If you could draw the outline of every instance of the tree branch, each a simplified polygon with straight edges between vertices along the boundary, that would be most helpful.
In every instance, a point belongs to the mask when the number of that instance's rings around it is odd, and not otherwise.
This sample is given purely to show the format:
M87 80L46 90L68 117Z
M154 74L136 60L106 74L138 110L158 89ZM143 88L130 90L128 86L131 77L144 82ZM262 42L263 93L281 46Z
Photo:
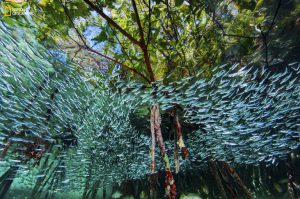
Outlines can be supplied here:
M59 1L63 8L66 15L70 22L72 26L75 30L77 34L80 38L84 44L86 46L87 46L86 42L82 36L79 31L76 27L74 23L69 14L67 7L60 1Z
M279 9L281 5L281 1L283 0L279 0L279 2L278 2L276 10L274 15L273 18L272 22L268 30L265 34L266 35L270 34L269 33L272 29L275 23L275 20L278 14Z
M268 50L268 46L267 37L271 31L275 23L275 20L278 14L279 9L281 5L281 0L279 0L279 1L277 5L275 13L273 17L272 22L267 31L265 32L263 31L261 26L259 24L258 27L260 30L261 36L262 36L265 47L265 61L267 66L269 66L269 60L268 55L269 57L268 52L269 54Z
M102 17L111 25L119 31L133 43L141 48L143 52L144 58L147 68L150 78L151 82L153 82L155 81L154 74L152 70L149 56L148 52L147 47L145 44L143 29L142 28L138 14L135 2L136 1L132 0L132 3L134 7L135 12L137 16L137 20L139 28L139 32L141 37L139 41L134 38L127 32L122 28L108 16L97 6L90 1L88 0L84 0L84 2L88 4L91 9L95 11ZM127 67L128 69L130 68L128 67Z
M222 25L215 17L214 15L213 17L213 21L217 23L217 27L219 27L221 29L223 36L232 37L245 38L249 38L253 39L255 38L259 38L259 36L248 36L244 35L228 34L226 33Z
M143 30L139 16L135 0L132 0L132 3L134 10L137 20L138 27L139 29L140 39L140 43L143 44L145 43L144 39L144 35Z
M138 41L134 38L121 27L114 21L108 16L98 7L88 0L84 0L84 2L88 4L91 9L97 12L100 16L104 18L107 22L118 30L133 43L139 46L141 46L140 42Z
M128 66L122 63L117 60L103 54L102 54L95 50L88 47L85 49L96 54L109 60L118 64L122 67L127 69L140 76L149 83L151 83L151 81L144 75L135 69Z
M110 24L109 26L113 33L116 39L121 47L122 54L123 52L127 57L129 61L130 61L132 65L134 65L133 61L130 57L128 53L125 51L126 49L122 43L121 42L117 34L113 28L112 28Z
M149 22L148 26L149 24L148 29L148 33L146 46L148 46L149 42L150 42L151 34L151 11L152 13L151 4L151 0L149 0L149 8L148 6L149 12L148 18L149 16L148 20L149 20L148 24Z
M268 58L269 60L268 55L268 48L267 35L266 35L268 32L265 34L262 29L260 25L257 27L259 27L261 35L262 36L265 47L265 61L267 66L269 66L269 63Z
M143 52L144 56L144 60L145 60L148 72L149 73L151 82L154 82L155 80L154 74L152 69L151 67L150 58L148 52L147 46L145 42L143 30L140 20L136 4L135 0L132 0L132 4L134 9L135 15L136 13L137 22L139 30L140 38L140 46Z
M112 58L97 51L88 46L83 37L79 31L76 27L71 18L69 15L69 13L67 7L62 4L62 2L60 2L63 7L65 12L67 16L70 21L71 24L75 30L78 36L82 41L84 44L84 46L80 44L76 41L70 37L79 47L79 48L83 48L98 55L115 63L120 65L122 67L127 69L140 76L145 80L150 83L152 82L144 75L135 69L128 66L122 63L117 60Z

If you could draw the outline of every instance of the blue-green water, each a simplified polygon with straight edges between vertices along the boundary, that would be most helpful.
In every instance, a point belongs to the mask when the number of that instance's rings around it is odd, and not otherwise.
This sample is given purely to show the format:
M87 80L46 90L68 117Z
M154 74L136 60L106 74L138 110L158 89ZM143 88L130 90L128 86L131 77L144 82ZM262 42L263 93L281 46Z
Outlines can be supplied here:
M61 57L62 53L58 49L50 51L37 42L28 29L15 29L0 22L0 76L0 148L1 152L0 169L0 198L150 198L150 191L154 192L153 198L163 198L165 191L164 182L165 174L158 147L156 147L155 166L155 184L150 186L150 148L151 144L150 131L150 106L156 103L160 105L163 136L172 172L175 173L176 153L179 157L179 173L174 175L178 198L246 198L250 195L254 198L278 198L299 197L300 83L300 66L298 62L288 64L266 65L225 65L217 66L211 79L203 78L201 70L197 75L168 85L158 82L156 94L150 89L146 89L139 82L120 80L109 89L97 88L82 75L76 72L74 64ZM188 158L183 159L180 152L174 151L175 135L174 116L169 114L174 105L179 106L177 113L181 122L184 142L189 152Z

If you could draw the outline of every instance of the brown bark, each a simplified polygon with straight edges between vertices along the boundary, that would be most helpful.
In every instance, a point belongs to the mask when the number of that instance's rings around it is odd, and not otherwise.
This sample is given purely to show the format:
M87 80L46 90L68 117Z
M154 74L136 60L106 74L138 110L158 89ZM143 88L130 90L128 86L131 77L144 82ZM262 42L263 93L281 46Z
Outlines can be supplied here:
M165 190L166 188L165 198L168 199L175 199L176 195L176 187L172 173L170 169L170 166L168 156L166 153L166 151L164 143L160 126L161 125L161 121L159 109L159 105L158 104L154 104L151 108L151 115L153 115L153 118L154 122L153 122L156 140L160 149L161 155L163 158L165 166L166 171Z
M177 133L178 143L180 149L182 154L182 158L185 159L187 157L188 153L188 151L185 145L184 144L182 136L182 129L177 115L175 115L175 122L176 122L175 124Z
M216 163L214 161L210 160L209 163L211 172L216 182L223 199L227 199L227 196L222 183L220 176L219 176Z
M247 199L253 199L252 195L251 194L245 185L242 180L239 176L235 169L227 163L225 162L223 162L224 167L225 167L234 178L241 188L245 195Z
M157 174L151 174L149 178L150 186L150 199L156 199L157 197L156 191L157 179Z
M228 172L225 172L223 171L227 169L225 168L224 167L222 163L220 167L220 164L216 164L219 166L217 168L219 172L219 176L221 177L222 181L225 186L224 186L228 192L226 192L229 198L233 199L237 199L238 198L236 190L235 190L233 185L232 182L230 182L229 178L231 174L228 174Z
M158 104L154 104L151 108L151 111L153 115L154 121L154 129L156 140L160 149L161 154L163 157L166 153L165 147L164 143L160 126L161 125L161 121L159 109L159 105ZM169 165L164 165L168 168L169 168Z
M155 117L154 110L153 112L151 108L150 124L151 130L151 141L152 139L151 148L151 174L154 174L155 168Z
M180 169L180 165L178 157L178 150L177 141L177 137L175 134L174 143L174 155L175 169L175 173L178 174Z
M143 52L143 54L146 65L150 78L151 82L154 82L155 80L153 72L151 66L150 59L145 41L143 30L139 16L137 8L135 1L136 0L132 0L132 4L134 9L137 20L138 28L139 28L140 40L139 45Z
M146 61L146 65L148 72L149 73L151 82L154 82L155 80L155 79L151 66L150 59L147 48L146 44L143 44L141 47L143 52L145 63Z

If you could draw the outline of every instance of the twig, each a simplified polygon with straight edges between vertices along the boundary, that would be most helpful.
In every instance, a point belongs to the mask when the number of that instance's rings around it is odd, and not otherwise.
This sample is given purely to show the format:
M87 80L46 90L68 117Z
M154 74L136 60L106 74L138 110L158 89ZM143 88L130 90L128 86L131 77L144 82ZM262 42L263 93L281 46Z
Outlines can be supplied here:
M138 41L134 38L122 28L114 21L108 16L98 7L88 0L84 0L84 2L88 4L91 9L95 11L102 17L110 24L118 30L133 43L139 46L140 46L140 42Z
M80 33L79 30L78 30L73 22L73 21L70 16L67 8L61 1L59 1L61 4L67 17L69 20L72 26L75 30L77 34L80 38L84 44L86 47L87 45L87 43L86 42Z
M273 17L272 23L271 24L266 32L263 32L263 31L260 25L258 26L260 30L261 34L262 37L264 42L265 48L265 57L266 65L269 66L268 55L268 54L267 37L271 31L275 23L275 20L278 14L279 9L281 5L281 0L279 0L277 5L275 13Z
M283 0L279 0L276 8L275 14L274 14L272 22L268 30L265 34L266 35L270 34L269 33L272 29L275 23L275 20L278 14L279 9L281 5L281 1Z
M143 52L145 62L146 62L147 69L150 76L151 83L152 82L156 81L155 80L154 74L151 67L150 58L148 52L147 46L145 42L143 30L139 16L137 8L135 1L136 0L132 0L132 3L137 20L138 28L139 28L140 40L140 45L139 45Z
M66 14L68 18L69 19L72 26L75 30L78 36L81 40L83 42L84 46L78 43L77 41L70 37L79 47L79 48L83 48L98 55L102 57L118 64L122 67L127 69L140 76L145 80L150 83L150 80L144 75L135 69L128 66L122 63L117 60L112 58L97 51L88 46L83 37L79 31L76 27L71 18L69 15L68 10L62 3L63 2L60 2L63 7Z
M148 46L149 42L150 42L151 34L151 10L152 12L151 5L151 0L149 0L149 19L148 17L149 22L147 23L149 23L148 30L148 34L146 46Z
M250 36L244 35L228 34L226 33L221 23L216 19L214 15L213 16L213 21L217 23L217 27L219 27L221 29L222 33L223 36L232 37L245 38L249 38L253 39L255 38L259 38L259 36Z
M95 50L90 48L86 48L87 50L96 54L103 57L120 65L120 66L129 70L140 76L149 83L151 83L151 81L144 75L135 69L128 66L120 62L119 61L112 58L103 54L102 54Z
M130 57L129 54L124 50L126 50L124 46L121 42L118 36L115 31L111 26L110 24L109 26L115 36L115 38L116 38L118 42L121 47L122 52L126 55L128 59L131 63L133 65L134 65L133 61Z
M94 4L88 0L84 0L84 2L88 4L91 9L97 12L100 16L104 18L107 22L118 30L134 44L138 46L142 49L144 55L144 59L146 63L147 69L150 76L150 81L153 82L155 81L154 74L151 67L149 54L148 53L147 47L145 44L144 38L143 35L143 31L138 15L137 9L135 3L135 1L132 1L136 15L137 15L139 29L140 37L141 35L141 40L139 41L134 38L127 32L122 28L114 21L108 16L98 7ZM148 78L146 78L148 82Z
M268 52L267 37L266 35L261 28L260 24L258 27L259 27L261 35L262 36L265 47L265 61L267 66L269 66L268 57Z

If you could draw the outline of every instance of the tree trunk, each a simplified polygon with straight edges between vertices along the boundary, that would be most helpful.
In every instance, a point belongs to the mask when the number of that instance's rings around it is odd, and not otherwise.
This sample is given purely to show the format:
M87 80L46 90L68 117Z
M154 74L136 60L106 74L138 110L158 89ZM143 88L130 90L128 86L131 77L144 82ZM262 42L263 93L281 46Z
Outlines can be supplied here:
M239 176L235 169L228 164L229 163L223 162L224 167L225 167L232 176L236 181L237 182L244 193L246 198L249 199L253 199L253 198L250 192L249 192L247 188Z
M11 166L0 178L0 198L3 199L9 190L17 173L18 169L17 167L13 166Z
M54 162L54 161L50 163L50 165L49 166L48 162L50 155L48 155L45 159L42 166L40 168L41 173L38 174L41 175L45 175L42 177L38 178L33 189L32 190L31 197L32 199L37 198L38 198L38 196L37 194L42 191L42 188L45 187L41 185L44 183L45 183L46 178L48 175L46 174L49 174L50 169L52 166Z
M160 124L161 126L161 119L159 110L159 106L158 104L154 104L151 108L151 110L152 124L154 127L155 134L156 140L160 149L161 156L162 156L164 161L166 172L165 189L165 198L168 199L175 199L176 197L176 187L172 173L170 169L169 159L167 154L166 153L165 147L162 134Z
M175 116L175 123L177 135L178 143L178 145L180 149L182 154L182 158L185 159L188 154L188 151L183 141L182 134L182 130L177 114Z
M151 173L153 176L155 169L155 115L154 110L153 112L151 108L150 124L151 130L151 141L152 139L151 148Z
M100 186L100 180L98 180L94 183L91 194L91 199L95 199L97 195L99 184Z
M285 162L287 172L288 182L288 191L289 199L300 199L300 187L296 182L294 178L294 167L292 159L289 156L286 163Z
M106 186L104 184L103 189L102 199L106 199Z
M92 153L92 149L90 149L90 155L91 153L90 159L91 161L89 165L87 166L89 167L88 170L88 174L86 178L85 187L82 197L82 199L87 199L89 197L90 191L89 192L90 186L90 182L92 178L92 168L94 163L93 159L94 160Z
M150 190L150 199L156 199L157 197L156 192L157 178L157 174L151 174L149 178Z
M219 176L216 164L214 161L210 160L209 163L211 172L213 176L214 177L220 192L221 192L222 197L223 199L227 199L227 196L222 183L220 176Z
M178 174L180 169L180 163L178 157L178 149L176 139L177 141L177 137L175 134L174 139L174 155L175 169L175 173Z

